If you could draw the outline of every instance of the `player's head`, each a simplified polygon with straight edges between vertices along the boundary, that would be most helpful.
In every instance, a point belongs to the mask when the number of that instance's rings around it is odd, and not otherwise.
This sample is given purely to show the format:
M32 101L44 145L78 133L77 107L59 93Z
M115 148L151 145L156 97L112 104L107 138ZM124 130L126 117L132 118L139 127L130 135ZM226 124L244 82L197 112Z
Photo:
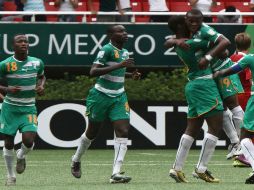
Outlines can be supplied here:
M189 11L188 11L185 16L186 22L187 25L189 29L192 33L196 33L200 28L202 24L203 20L203 15L201 11L197 9L193 9Z
M171 16L168 21L168 26L169 28L178 38L189 37L189 31L185 22L185 20L184 16L176 15L175 16Z
M107 35L109 39L113 42L120 43L120 44L125 43L128 39L128 35L124 26L122 25L113 25L109 27L107 31Z
M236 34L235 38L235 42L237 51L246 51L250 48L251 44L251 36L250 38L249 34L245 33L240 33Z
M28 50L29 45L28 40L25 34L16 34L15 36L14 34L13 41L13 49L15 53L24 53L26 54Z

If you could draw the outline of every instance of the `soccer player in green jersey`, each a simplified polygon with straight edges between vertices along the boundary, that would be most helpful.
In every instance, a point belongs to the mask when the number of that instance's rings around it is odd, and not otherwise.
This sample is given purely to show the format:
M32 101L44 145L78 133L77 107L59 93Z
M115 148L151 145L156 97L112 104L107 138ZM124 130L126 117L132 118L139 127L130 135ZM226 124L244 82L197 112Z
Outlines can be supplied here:
M253 170L249 177L246 179L245 183L248 184L254 184L254 146L252 140L254 137L254 95L253 97L254 91L254 87L252 83L251 91L251 95L248 101L245 111L243 122L241 126L241 149L245 157L249 162ZM254 54L246 54L244 57L239 60L236 64L229 68L218 71L214 74L214 78L221 77L222 77L234 74L239 72L245 69L245 68L249 68L251 70L252 76L252 80L254 77ZM250 41L251 40L248 34L244 35L245 40L242 41L242 43L246 42L247 37ZM250 47L251 43L248 43L248 46L244 49L241 51L248 51Z
M7 176L6 185L16 185L16 177L14 169L14 161L17 156L16 172L20 174L24 172L26 165L25 157L27 153L33 149L37 128L37 111L35 105L35 99L36 93L40 95L43 93L45 80L44 71L44 65L42 60L34 57L28 56L28 48L29 44L26 35L22 34L16 34L13 39L13 43L14 55L6 59L0 63L0 76L6 79L8 86L0 86L0 90L6 93L2 106L1 117L1 125L0 132L4 134L4 140L3 157L4 157L7 169ZM21 148L16 151L16 156L14 152L14 139L18 130L22 135L22 141Z
M224 68L229 67L232 63L230 59L228 58L224 60L219 60L215 58L220 57L220 54L225 51L226 47L230 44L229 40L209 26L203 23L203 16L201 11L196 9L192 9L186 13L186 23L191 33L191 38L196 39L202 40L206 40L214 44L212 48L200 59L199 64L200 68L204 69L210 64L212 68L213 72L217 71ZM223 77L216 79L217 85L221 94L225 107L229 108L232 113L232 119L237 132L240 133L240 125L243 119L244 113L241 107L238 102L237 94L240 92L243 92L239 77L237 75L229 77ZM238 143L234 142L231 142L231 149L227 157L228 159L232 158L238 147ZM229 114L225 108L224 115L224 122L230 123ZM238 86L239 90L235 87Z
M99 51L90 71L90 76L96 76L97 80L95 85L89 92L89 94L86 100L86 113L89 119L88 127L85 132L81 137L76 153L72 157L71 171L74 177L79 178L81 177L81 167L80 163L81 157L89 147L92 141L96 136L103 122L107 118L109 118L114 128L115 134L115 145L114 143L115 154L112 175L110 179L110 183L127 183L132 179L128 176L126 176L121 172L121 168L127 150L128 132L130 126L129 122L130 112L126 94L124 88L124 81L126 74L126 67L130 67L134 65L134 60L130 58L127 50L122 47L128 39L127 33L125 27L121 25L114 25L109 27L107 33L110 43L107 44ZM140 75L137 70L132 73L127 73L134 79L139 79Z
M189 151L196 137L199 133L203 124L204 120L206 120L208 125L208 131L204 138L199 160L194 174L204 180L211 183L218 183L220 179L214 178L207 169L208 163L215 149L219 133L222 127L223 111L223 107L221 98L216 84L212 77L212 71L209 67L203 70L198 67L198 62L204 53L204 49L207 49L209 42L204 40L184 39L184 37L188 37L184 16L172 16L169 20L169 27L176 35L176 39L171 39L166 42L166 45L170 46L175 45L179 45L184 42L182 45L188 45L188 51L176 46L176 53L188 68L188 74L187 74L189 81L185 87L185 94L188 104L187 127L181 138L173 168L169 170L169 175L178 182L188 182L182 170Z

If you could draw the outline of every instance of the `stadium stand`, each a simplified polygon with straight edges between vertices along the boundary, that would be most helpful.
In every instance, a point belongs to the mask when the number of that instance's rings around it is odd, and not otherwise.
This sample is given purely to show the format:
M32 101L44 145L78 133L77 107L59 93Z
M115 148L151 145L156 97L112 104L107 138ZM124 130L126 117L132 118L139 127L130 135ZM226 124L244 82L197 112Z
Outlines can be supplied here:
M45 2L44 3L44 4L46 11L58 11L58 8L55 7L55 5L54 1L47 1ZM47 21L52 22L57 22L58 20L58 16L56 15L47 15Z
M191 10L191 7L189 2L183 2L185 1L179 2L181 1L177 2L179 1L172 1L168 4L170 4L170 8L169 6L170 11L175 12L185 12Z
M218 0L217 2L217 6L213 7L212 8L211 12L218 12L222 10L227 6L232 5L236 7L239 11L244 12L254 12L249 8L250 0ZM188 0L167 0L167 4L169 8L170 11L175 12L185 12L191 9L190 5ZM149 12L149 5L148 0L131 0L131 5L133 13L134 12ZM90 11L87 1L88 0L79 0L78 9L77 7L76 11ZM4 4L4 10L7 11L16 11L16 6L14 2L15 1L5 1ZM47 0L46 2L45 0L45 5L46 11L58 11L58 10L54 5L54 0ZM150 17L146 15L136 15L135 18L135 22L149 22ZM58 20L58 16L56 15L47 15L47 21L53 22L57 22ZM253 16L243 16L243 23L252 23L253 21ZM86 22L96 22L96 15L87 15L86 18ZM93 6L96 12L99 10L99 0L93 0ZM82 15L76 17L78 22L80 22L84 21ZM213 15L213 22L217 22L217 17ZM14 21L22 21L22 18L14 18ZM6 16L10 16L8 15L3 15Z
M235 6L236 8L237 9L242 12L252 12L252 11L249 6L250 5L249 2L242 2L229 1L225 2L225 7L230 6ZM253 16L243 16L242 21L243 19L243 23L252 23L253 21Z
M88 6L86 1L82 1L78 3L78 8L77 6L76 11L88 11ZM76 21L81 22L83 21L83 17L85 17L83 15L80 15L76 16Z
M216 6L212 6L211 11L212 12L218 12L224 9L225 9L225 3L223 2L216 2ZM213 22L217 22L217 16L213 16Z
M17 10L16 3L15 5L14 1L4 1L3 6L3 10L6 11L15 11ZM13 21L22 21L22 16L14 16L13 19ZM7 17L11 15L5 15L2 17Z

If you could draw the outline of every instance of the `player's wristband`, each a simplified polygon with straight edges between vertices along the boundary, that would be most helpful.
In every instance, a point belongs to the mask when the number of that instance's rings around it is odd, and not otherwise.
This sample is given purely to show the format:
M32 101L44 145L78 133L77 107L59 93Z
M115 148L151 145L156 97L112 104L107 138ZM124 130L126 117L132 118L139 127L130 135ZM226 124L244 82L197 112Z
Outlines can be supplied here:
M206 54L208 55L205 55L205 59L210 62L213 58L210 54Z

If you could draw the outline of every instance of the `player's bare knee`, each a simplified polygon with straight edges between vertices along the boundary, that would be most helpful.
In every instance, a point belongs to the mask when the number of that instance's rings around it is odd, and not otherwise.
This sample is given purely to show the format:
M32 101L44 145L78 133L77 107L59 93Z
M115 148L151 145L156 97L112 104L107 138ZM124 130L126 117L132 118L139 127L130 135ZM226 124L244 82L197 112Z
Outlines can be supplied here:
M117 137L126 138L128 137L129 127L122 127L115 130L115 132Z
M32 139L26 139L21 142L28 148L31 148L33 146L34 142Z
M7 142L5 141L4 147L9 150L13 149L14 147L14 142L8 142L10 141Z

